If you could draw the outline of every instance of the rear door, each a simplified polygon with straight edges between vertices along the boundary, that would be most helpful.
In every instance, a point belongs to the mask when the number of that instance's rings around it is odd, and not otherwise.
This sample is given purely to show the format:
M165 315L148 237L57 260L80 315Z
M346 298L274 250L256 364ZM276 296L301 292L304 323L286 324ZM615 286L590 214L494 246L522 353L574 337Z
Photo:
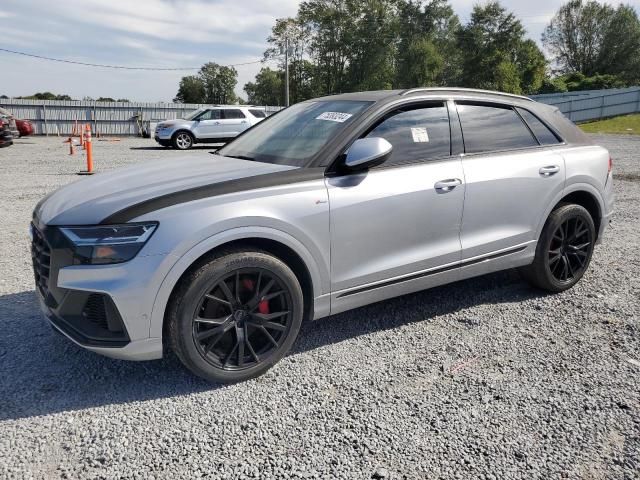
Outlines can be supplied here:
M195 120L196 122L193 129L196 138L203 139L217 138L223 136L222 133L223 128L221 122L221 109L209 109L198 116Z
M229 108L227 109L222 109L222 119L221 121L222 125L223 137L231 138L236 136L248 128L250 124L248 119L242 110L238 109Z
M463 174L460 155L452 155L450 126L447 105L443 102L432 102L390 112L365 136L386 138L393 146L392 156L384 164L365 172L331 176L327 178L331 217L332 313L427 286L423 283L427 277L421 275L411 280L403 277L459 261L461 252L459 232L464 196ZM456 271L447 270L448 281L455 279Z
M457 108L462 128L465 150L462 162L466 184L466 192L461 233L462 255L463 260L485 255L520 246L536 240L537 229L551 202L564 189L565 173L564 159L552 148L561 141L534 115L525 109L519 110L510 106L490 103L457 102Z

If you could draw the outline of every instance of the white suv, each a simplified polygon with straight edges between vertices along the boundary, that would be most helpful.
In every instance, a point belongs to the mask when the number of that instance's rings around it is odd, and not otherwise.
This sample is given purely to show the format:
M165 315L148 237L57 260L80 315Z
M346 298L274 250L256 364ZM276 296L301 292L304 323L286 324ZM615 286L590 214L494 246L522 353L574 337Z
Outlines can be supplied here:
M155 140L161 145L167 147L172 146L183 151L190 148L196 143L225 143L234 138L248 128L262 120L267 116L264 109L256 107L231 105L233 106L216 106L204 107L192 112L181 119L166 120L158 124L155 133Z

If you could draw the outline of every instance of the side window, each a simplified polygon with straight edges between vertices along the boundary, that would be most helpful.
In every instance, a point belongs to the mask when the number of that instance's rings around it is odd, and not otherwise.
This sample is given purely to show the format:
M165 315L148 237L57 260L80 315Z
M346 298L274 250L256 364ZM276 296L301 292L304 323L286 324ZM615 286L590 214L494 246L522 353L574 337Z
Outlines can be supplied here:
M367 137L383 137L392 144L393 150L390 158L384 165L396 165L413 163L443 157L450 155L450 132L448 112L445 104L436 104L436 105L408 110L398 110L391 113L368 133Z
M527 110L517 107L518 111L532 131L541 145L550 145L560 143L560 141L552 131L533 114Z
M481 105L475 104L458 103L457 106L461 124L466 153L477 153L531 147L539 144L516 112L510 107Z
M238 109L224 109L223 111L222 109L224 119L242 119L246 118L246 117L242 111Z
M254 117L259 118L264 118L267 116L265 111L256 109L250 109L249 111Z
M212 109L214 110L208 110L202 113L197 119L201 121L206 120L215 120L220 119L220 110Z

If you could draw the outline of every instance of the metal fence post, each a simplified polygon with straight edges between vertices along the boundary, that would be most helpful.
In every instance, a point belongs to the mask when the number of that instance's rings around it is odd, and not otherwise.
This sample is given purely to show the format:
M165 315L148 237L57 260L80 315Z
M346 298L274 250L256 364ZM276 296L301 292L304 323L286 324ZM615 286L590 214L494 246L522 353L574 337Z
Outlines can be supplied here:
M46 136L48 136L48 132L47 115L46 104L43 103L42 107L44 124L44 132Z
M638 94L638 98L637 103L636 112L640 112L640 87L637 92Z
M600 117L598 118L602 119L604 116L604 111L605 95L601 96L600 113Z

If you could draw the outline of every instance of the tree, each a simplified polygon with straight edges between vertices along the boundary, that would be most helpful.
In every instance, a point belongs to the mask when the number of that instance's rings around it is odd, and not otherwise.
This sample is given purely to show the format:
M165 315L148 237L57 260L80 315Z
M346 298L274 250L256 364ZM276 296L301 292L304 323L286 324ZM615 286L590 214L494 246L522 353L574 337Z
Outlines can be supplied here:
M237 83L237 72L234 67L221 66L213 62L209 62L202 66L198 74L204 86L204 103L215 104L232 104L236 102L236 96L234 90Z
M101 102L115 102L115 100L113 98L109 97L100 97L96 99L96 101Z
M399 3L399 24L396 72L395 86L403 88L436 85L452 85L457 84L460 75L459 58L456 42L456 33L460 26L458 18L446 0L431 0L423 6L421 1L410 0Z
M640 80L640 21L635 10L631 6L619 5L615 10L612 6L594 1L571 0L560 8L544 31L542 38L543 44L552 54L561 73L581 73L588 77L598 74L608 74L617 75L628 81Z
M284 105L283 84L283 72L274 70L264 66L256 76L255 82L249 82L243 87L248 96L248 103L256 105Z
M126 98L120 98L116 100L118 101L116 102L130 103L130 100Z
M187 103L232 104L236 102L236 97L234 90L237 83L237 71L232 67L221 66L210 61L202 66L197 75L186 76L181 79L177 93L174 102Z
M492 2L482 6L476 5L473 10L470 22L458 31L458 46L462 60L462 68L461 83L465 86L508 91L512 93L533 92L542 85L546 64L544 56L534 42L525 39L525 30L521 23L513 14L508 12L497 2Z
M0 95L0 99L9 99L9 97L5 95Z
M183 77L180 82L178 91L173 101L179 103L205 103L205 91L204 84L201 78L194 75Z

